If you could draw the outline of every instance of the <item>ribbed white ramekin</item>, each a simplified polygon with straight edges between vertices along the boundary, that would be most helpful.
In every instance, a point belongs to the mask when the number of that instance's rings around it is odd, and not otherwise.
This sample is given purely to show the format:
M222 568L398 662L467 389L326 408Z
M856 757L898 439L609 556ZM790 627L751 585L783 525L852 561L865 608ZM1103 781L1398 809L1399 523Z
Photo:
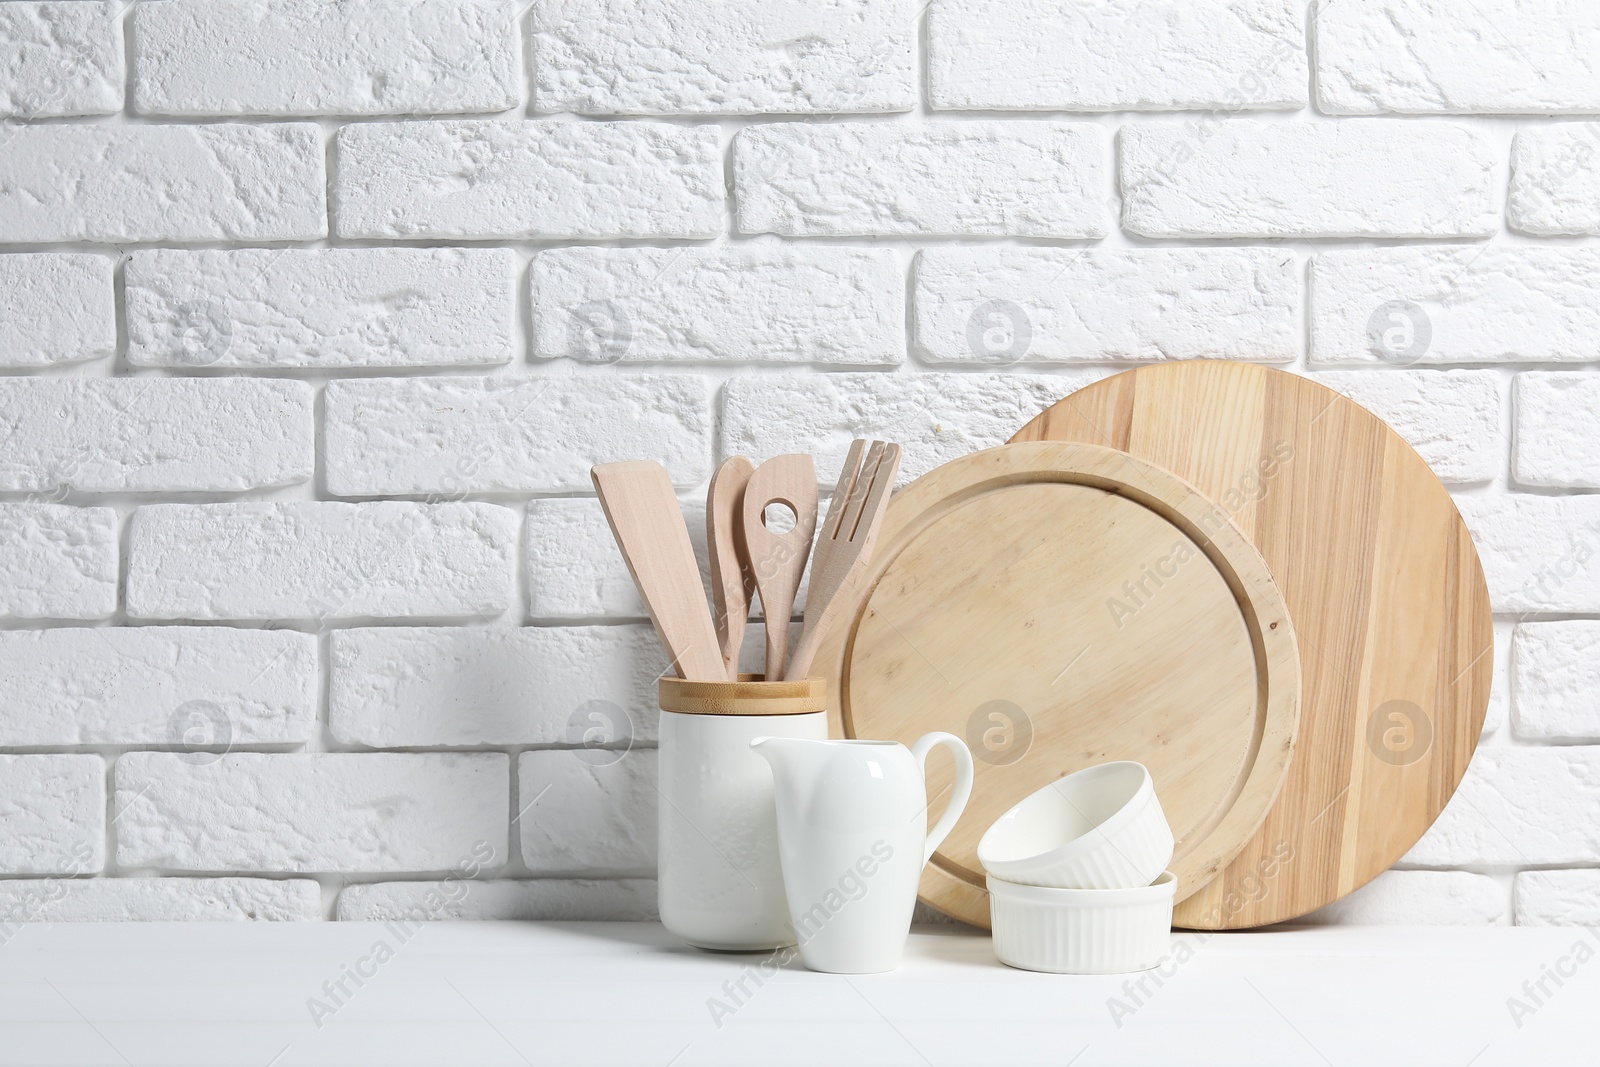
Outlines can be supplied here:
M1173 855L1174 840L1147 769L1135 761L1118 761L1093 766L1066 776L1036 791L996 820L979 842L978 857L988 874L1016 884L1081 889L1116 889L1148 886L1165 870Z
M1168 954L1176 881L1174 874L1165 871L1151 885L1129 889L1095 890L1066 889L1020 885L990 876L986 879L990 897L993 944L999 961L1015 968L1053 973L1086 974L1120 973L1150 969Z

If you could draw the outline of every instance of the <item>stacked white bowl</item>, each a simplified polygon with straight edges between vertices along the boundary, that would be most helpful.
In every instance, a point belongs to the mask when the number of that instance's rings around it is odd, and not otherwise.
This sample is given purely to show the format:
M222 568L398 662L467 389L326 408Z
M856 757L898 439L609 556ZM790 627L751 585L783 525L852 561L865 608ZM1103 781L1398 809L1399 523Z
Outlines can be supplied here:
M995 951L1003 963L1026 970L1083 974L1119 973L1153 968L1168 951L1176 881L1167 869L1175 844L1146 767L1133 761L1101 764L1060 778L1031 795L999 818L979 841L978 856L986 871Z

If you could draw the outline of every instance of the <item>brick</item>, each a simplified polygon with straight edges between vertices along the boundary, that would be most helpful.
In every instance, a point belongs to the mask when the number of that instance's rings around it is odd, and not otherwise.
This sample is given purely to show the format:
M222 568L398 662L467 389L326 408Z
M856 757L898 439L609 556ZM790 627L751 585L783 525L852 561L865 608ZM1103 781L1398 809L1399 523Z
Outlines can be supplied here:
M0 4L0 117L32 118L116 113L123 107L124 58L123 37L117 2L11 2Z
M588 362L757 362L892 365L904 362L904 270L894 249L738 244L708 248L571 248L546 251L535 257L531 274L535 357L568 357Z
M308 879L196 878L132 877L128 878L0 880L0 922L256 921L315 921L323 918L319 884Z
M115 510L105 507L81 508L50 504L0 503L0 619L99 619L109 617L117 608L118 560L118 522Z
M590 753L556 750L527 751L518 756L519 814L517 820L524 864L537 874L634 873L655 871L657 836L657 752L653 749L635 749L616 762L595 761Z
M446 869L457 864L482 842L504 855L508 832L509 758L499 753L457 754L228 754L211 763L186 762L181 754L137 752L121 755L115 765L116 853L119 865L182 871L342 872L355 873Z
M200 746L206 744L306 743L315 737L319 692L316 637L291 631L176 626L164 627L59 628L36 631L0 631L0 746L37 746L104 744Z
M1600 926L1600 870L1579 870L1525 871L1518 873L1514 879L1515 919L1517 926Z
M0 379L0 402L13 430L0 445L0 489L46 493L66 487L88 492L145 491L233 491L293 484L309 479L314 468L313 391L306 383L255 379L119 378L12 378Z
M100 872L105 863L105 762L97 755L0 755L0 874L87 874Z
M1582 0L1527 4L1503 0L1480 6L1467 6L1443 0L1380 0L1361 3L1331 3L1314 7L1319 110L1331 114L1579 113L1600 110L1600 76L1593 59L1600 47L1600 11Z
M1462 496L1456 502L1474 538L1484 570L1494 612L1551 612L1600 613L1600 496L1554 497L1522 494Z
M0 304L0 367L38 367L104 358L116 351L116 318L113 289L113 260L100 255L68 253L20 253L0 256L0 291L6 292L6 300Z
M1403 858L1406 863L1433 866L1457 865L1520 866L1600 862L1600 823L1593 817L1600 800L1600 747L1479 748L1455 795L1425 836Z
M523 569L529 600L529 616L534 619L647 618L646 609L615 543L599 501L594 498L552 498L529 502L525 527ZM704 500L692 496L679 503L701 568L702 581L708 580Z
M241 3L213 3L208 0L168 0L134 6L134 106L144 114L186 116L260 115L265 116L370 115L490 112L516 107L523 101L520 46L513 5L491 0L370 0L361 4L329 4L311 0L251 0Z
M266 125L147 125L43 124L10 129L0 157L0 243L71 241L101 242L238 240L247 241L308 240L326 236L324 157L320 130L311 123L286 123Z
M776 123L743 128L733 141L738 231L796 236L941 235L1095 238L1106 235L1106 205L1110 179L1107 130L1094 124L1026 121L980 121L937 125Z
M928 7L929 98L935 109L1111 111L1195 109L1234 111L1245 109L1296 109L1306 104L1308 77L1302 4L1284 0L1126 2L1122 0L1061 5L1043 0L937 0Z
M1487 130L1449 122L1356 119L1335 123L1274 123L1214 117L1196 121L1167 121L1123 126L1120 133L1124 228L1146 237L1416 237L1489 236L1499 231L1498 153Z
M633 743L655 742L657 709L656 682L669 664L650 626L533 627L385 627L334 631L330 641L329 724L334 737L342 743L380 748L451 745L608 744L624 749Z
M1600 252L1580 246L1546 247L1395 247L1325 252L1312 257L1309 308L1312 365L1354 364L1389 365L1520 362L1589 362L1600 360L1600 311L1590 296L1600 281Z
M657 919L657 883L652 879L539 879L535 880L461 880L441 882L393 882L348 886L339 893L338 920L372 922L457 920L576 921L653 921Z
M1600 456L1596 456L1593 444L1596 431L1594 413L1600 409L1600 375L1579 372L1527 373L1516 375L1514 394L1515 447L1513 453L1513 477L1519 485L1548 488L1600 488Z
M1017 429L1063 396L1103 376L1099 371L1082 370L1055 375L880 374L768 375L730 379L723 392L720 455L745 454L758 462L777 454L802 451L815 456L820 482L831 491L853 438L865 437L896 441L904 447L900 475L902 483L968 453L1004 443Z
M131 522L127 607L130 617L156 619L315 619L376 617L497 615L510 606L518 516L512 510L485 503L361 503L289 501L194 505L162 504L139 507Z
M782 5L760 0L736 0L710 5L686 5L668 0L639 0L626 4L595 0L569 0L560 4L534 4L531 20L535 110L587 114L725 114L878 112L909 111L918 104L912 57L917 11L908 0L845 0L825 5Z
M1535 235L1600 234L1600 121L1521 128L1513 140L1508 212L1509 226L1514 230Z
M585 123L576 122L455 120L420 123L366 123L343 126L339 132L335 190L335 218L338 235L347 238L710 238L722 233L725 195L719 130L714 126L684 126L645 122Z
M1299 267L1292 251L1247 248L1122 250L1006 247L929 249L917 253L914 312L918 347L928 361L971 363L1136 361L1201 358L1286 362L1297 358L1303 346L1299 321Z
M1474 484L1491 482L1502 473L1506 434L1501 430L1502 388L1499 373L1487 370L1363 370L1312 374L1313 379L1352 399L1388 423L1420 453L1441 480L1448 484Z
M155 250L134 253L125 267L130 363L145 366L336 370L363 367L420 367L509 363L517 349L517 285L520 267L516 253L508 249L364 248L203 251Z
M329 383L324 394L324 440L328 491L336 495L451 494L478 491L592 491L591 466L603 462L645 458L663 461L677 485L694 486L709 478L711 420L707 381L695 376L602 374L521 378L444 377L348 380Z
M1300 924L1402 926L1429 925L1476 926L1504 924L1510 912L1510 891L1493 877L1462 871L1389 871L1379 874L1374 880L1345 897L1295 921Z
M1600 622L1589 620L1520 623L1515 630L1512 663L1513 721L1517 737L1543 741L1600 740L1600 643Z

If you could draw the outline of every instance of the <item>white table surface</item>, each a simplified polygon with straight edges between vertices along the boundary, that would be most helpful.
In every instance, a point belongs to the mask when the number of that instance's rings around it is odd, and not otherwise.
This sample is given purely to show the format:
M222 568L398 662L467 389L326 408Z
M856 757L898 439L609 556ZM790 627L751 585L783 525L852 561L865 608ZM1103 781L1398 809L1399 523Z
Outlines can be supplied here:
M1581 929L1311 928L1217 935L1174 934L1183 960L1141 995L1124 990L1128 978L1036 975L999 966L984 935L919 927L895 973L850 978L812 973L793 962L737 1004L723 988L763 956L709 954L683 947L655 923L441 923L399 929L381 924L66 924L26 926L0 947L0 1064L220 1065L599 1064L1017 1064L1421 1065L1600 1064L1600 934ZM364 959L368 977L337 1007L321 988ZM1536 1006L1522 987L1564 959L1571 974ZM717 1024L707 1003L715 996L736 1010ZM314 996L334 1010L317 1025L307 1002ZM1507 1006L1513 996L1536 1010L1517 1021ZM1581 941L1597 956L1577 963L1572 947ZM394 955L381 963L370 955L381 941Z

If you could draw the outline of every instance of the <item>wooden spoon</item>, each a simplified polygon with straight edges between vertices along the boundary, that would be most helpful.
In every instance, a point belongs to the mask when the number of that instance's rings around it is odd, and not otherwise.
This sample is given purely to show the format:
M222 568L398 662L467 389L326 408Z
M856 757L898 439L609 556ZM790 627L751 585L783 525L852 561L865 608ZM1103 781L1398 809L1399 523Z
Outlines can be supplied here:
M706 517L714 621L721 653L729 680L737 680L737 666L755 584L743 535L742 504L747 485L754 470L752 462L744 456L731 456L717 470L708 489Z
M899 468L902 448L894 443L874 442L862 463L863 440L856 440L851 447L814 550L809 591L801 638L786 670L786 680L804 679L823 639L838 611L850 600L854 584L868 562Z
M727 676L700 580L698 565L673 485L665 468L653 461L628 461L593 466L591 477L617 543L640 592L659 637L680 677L692 680L726 680Z
M775 681L783 678L788 644L788 626L816 526L817 490L813 457L803 454L789 454L771 458L756 469L746 487L742 509L744 535L756 586L761 598L767 641L764 678ZM772 503L782 503L795 513L794 528L780 535L765 525L765 509Z

